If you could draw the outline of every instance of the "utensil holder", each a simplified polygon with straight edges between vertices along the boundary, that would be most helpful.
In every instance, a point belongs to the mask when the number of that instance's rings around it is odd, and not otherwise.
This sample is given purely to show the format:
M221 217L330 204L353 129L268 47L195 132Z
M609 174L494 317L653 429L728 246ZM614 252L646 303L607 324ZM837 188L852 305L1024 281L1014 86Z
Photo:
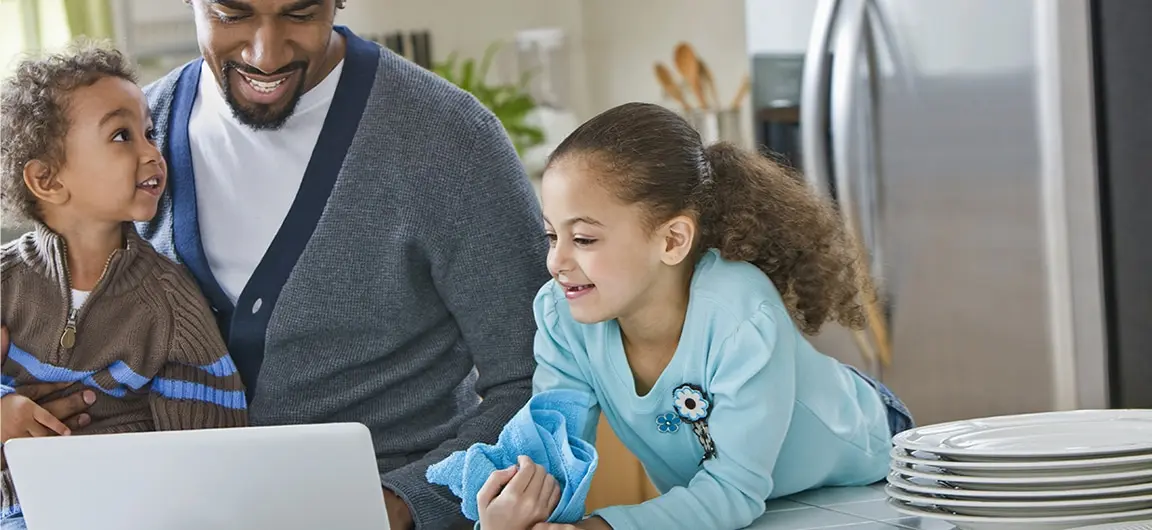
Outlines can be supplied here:
M738 109L710 110L704 110L694 109L686 114L685 119L699 132L702 142L705 146L721 141L729 141L743 146L743 131L741 126L742 110Z

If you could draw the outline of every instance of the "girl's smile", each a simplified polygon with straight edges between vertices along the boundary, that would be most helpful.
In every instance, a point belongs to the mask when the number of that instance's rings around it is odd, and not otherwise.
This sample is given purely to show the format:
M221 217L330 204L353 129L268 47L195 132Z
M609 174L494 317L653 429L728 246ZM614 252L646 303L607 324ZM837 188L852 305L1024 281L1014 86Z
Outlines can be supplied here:
M595 284L571 284L560 281L560 285L564 288L565 296L569 301L573 301L592 293L595 288Z

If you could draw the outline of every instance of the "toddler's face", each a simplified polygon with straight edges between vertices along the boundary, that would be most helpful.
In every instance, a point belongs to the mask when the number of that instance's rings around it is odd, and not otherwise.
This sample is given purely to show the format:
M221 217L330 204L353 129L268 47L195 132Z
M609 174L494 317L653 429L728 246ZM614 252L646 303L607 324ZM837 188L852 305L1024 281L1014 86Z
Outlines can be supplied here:
M68 200L61 206L71 218L85 221L108 222L148 221L156 214L158 201L166 183L166 164L152 138L152 125L148 105L141 90L134 84L121 78L106 77L89 86L78 88L70 94L68 107L69 127L64 144L66 161L57 174L57 179L68 191Z
M581 323L594 323L628 315L645 304L645 298L661 266L661 239L654 236L644 223L643 210L638 206L623 203L596 181L593 173L578 160L563 160L548 169L543 177L541 195L546 232L549 240L548 267L553 278L565 288L572 316Z

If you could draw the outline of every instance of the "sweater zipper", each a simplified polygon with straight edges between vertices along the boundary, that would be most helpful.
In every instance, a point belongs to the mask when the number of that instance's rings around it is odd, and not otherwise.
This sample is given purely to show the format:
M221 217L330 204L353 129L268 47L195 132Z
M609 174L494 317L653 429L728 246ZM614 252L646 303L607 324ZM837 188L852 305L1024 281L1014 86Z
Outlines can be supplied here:
M65 240L61 239L61 243L64 249L64 261L63 265L65 273L68 305L69 309L67 319L64 330L60 338L59 345L65 349L71 349L75 345L77 334L77 327L81 309L74 308L72 305L72 282L69 268L67 262L67 248ZM100 286L108 270L115 253L114 251L109 256L99 277L93 289L92 294L95 294L96 289ZM90 293L89 302L92 297Z

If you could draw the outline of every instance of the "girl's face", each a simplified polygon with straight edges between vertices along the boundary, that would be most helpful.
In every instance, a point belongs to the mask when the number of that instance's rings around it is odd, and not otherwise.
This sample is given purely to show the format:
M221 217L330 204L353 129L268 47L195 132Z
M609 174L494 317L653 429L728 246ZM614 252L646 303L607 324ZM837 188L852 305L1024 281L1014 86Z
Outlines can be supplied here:
M578 158L559 160L545 172L542 182L541 201L549 247L547 266L552 276L564 289L574 318L581 323L592 323L629 316L646 305L657 291L652 288L666 271L667 241L662 229L649 230L644 221L644 212L639 205L625 204L597 181L595 174Z

